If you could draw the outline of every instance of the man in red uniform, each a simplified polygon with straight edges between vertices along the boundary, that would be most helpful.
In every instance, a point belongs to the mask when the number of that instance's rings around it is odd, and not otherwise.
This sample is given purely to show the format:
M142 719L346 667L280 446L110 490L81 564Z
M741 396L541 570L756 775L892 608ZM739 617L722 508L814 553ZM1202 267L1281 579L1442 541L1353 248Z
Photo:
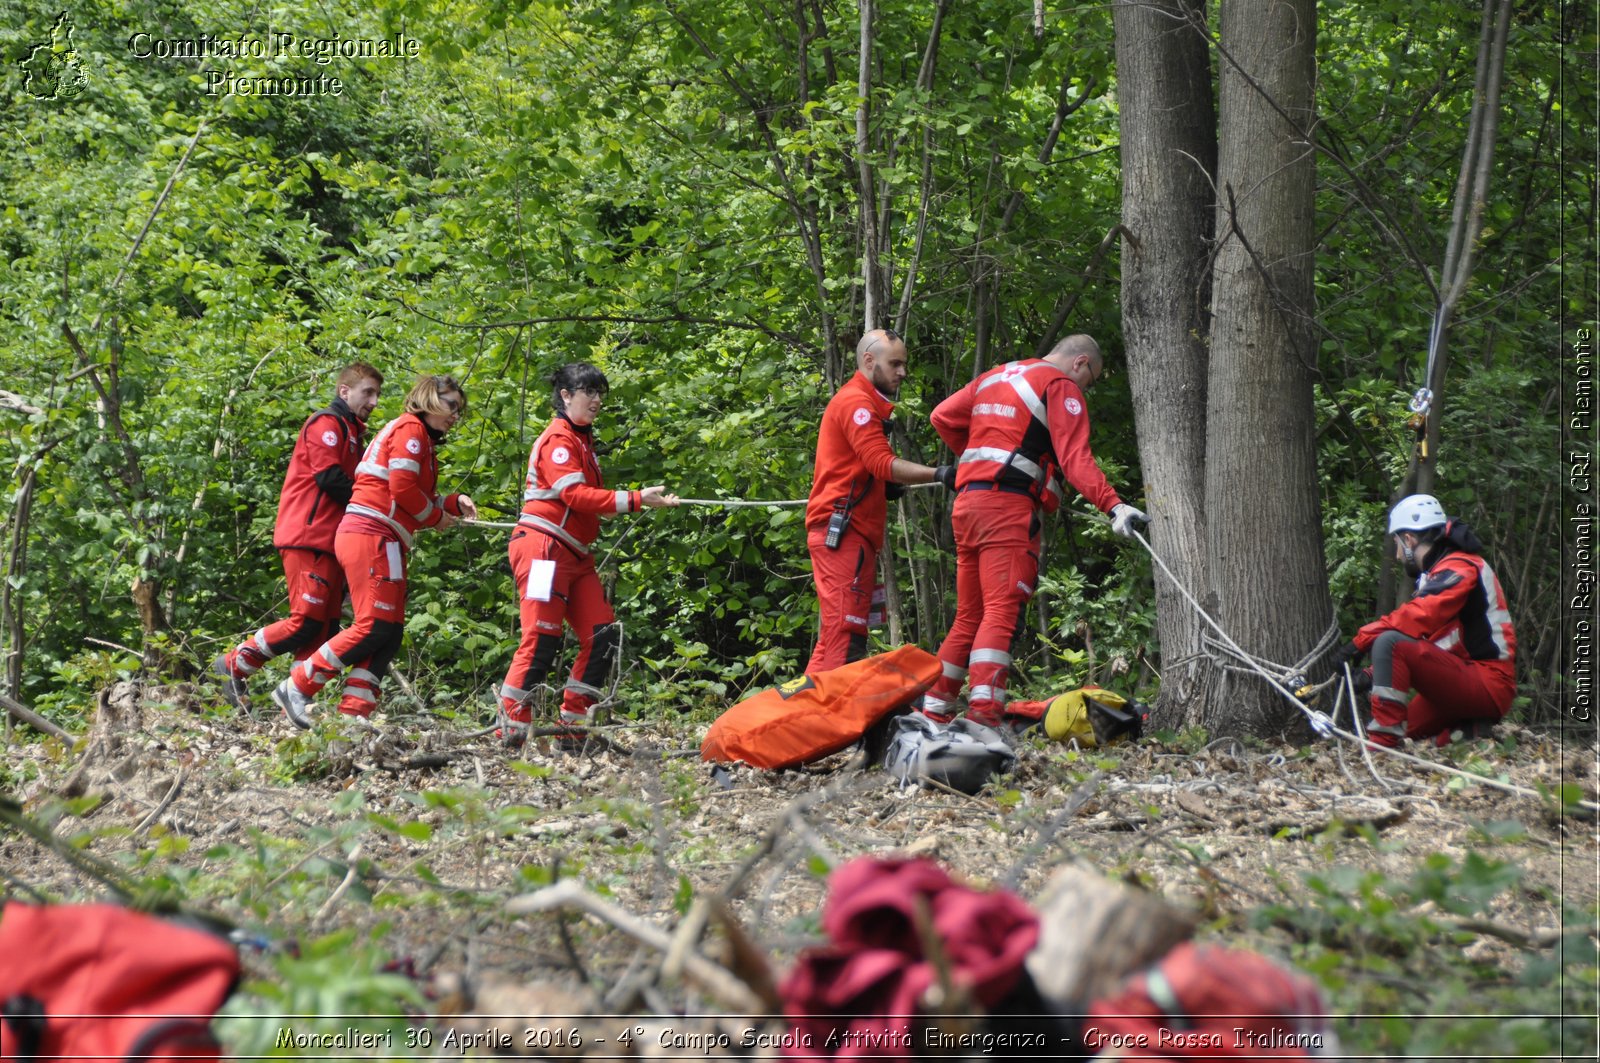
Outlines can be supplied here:
M1093 338L1080 334L1062 339L1045 358L1012 362L988 371L934 409L931 423L958 458L952 520L957 550L957 614L939 652L943 673L924 699L923 712L938 723L950 722L956 711L955 700L971 670L970 719L992 727L1000 722L1005 705L1011 641L1036 583L1040 561L1042 516L1055 511L1062 501L1061 475L1101 511L1111 514L1116 533L1131 537L1135 523L1148 521L1144 513L1121 501L1097 466L1089 446L1089 422L1083 393L1104 373L1101 353Z
M1507 712L1515 693L1514 663L1516 642L1505 594L1492 568L1482 556L1483 546L1467 525L1448 519L1440 503L1432 495L1412 495L1399 502L1390 513L1389 533L1395 537L1397 558L1417 581L1414 597L1394 611L1360 628L1354 639L1334 655L1339 663L1371 653L1373 666L1357 680L1359 686L1371 681L1369 741L1393 748L1403 739L1434 739L1437 745L1449 744L1456 730L1470 735L1489 728Z
M426 528L450 529L460 519L477 519L475 502L466 494L437 495L438 464L436 449L466 410L466 395L450 375L421 375L405 397L405 413L388 424L367 447L358 463L352 496L336 533L335 553L351 591L354 619L351 626L340 631L294 667L273 692L273 700L297 728L310 729L312 700L331 679L348 669L338 712L367 719L377 704L381 682L402 642L407 592L407 561L415 533Z
M221 693L233 706L244 707L247 692L246 679L273 657L292 652L296 661L304 660L336 629L346 583L334 553L335 533L350 499L367 421L378 401L384 377L372 366L356 361L339 372L334 400L307 420L300 431L282 487L273 541L280 554L288 588L290 616L258 630L253 637L211 662L211 672L223 679Z
M805 672L827 671L865 656L869 616L876 582L876 561L883 542L887 514L886 484L923 484L938 478L951 487L954 469L940 470L896 457L887 441L894 399L908 370L905 341L891 330L879 329L866 332L857 346L858 372L835 394L824 412L818 439L813 485L806 510L807 540L819 602L819 636Z

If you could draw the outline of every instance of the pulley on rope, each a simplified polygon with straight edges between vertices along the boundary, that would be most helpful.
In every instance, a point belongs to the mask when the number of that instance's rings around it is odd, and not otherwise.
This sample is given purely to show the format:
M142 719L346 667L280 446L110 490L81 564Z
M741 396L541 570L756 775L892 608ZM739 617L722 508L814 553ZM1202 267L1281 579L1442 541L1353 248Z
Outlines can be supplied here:
M1426 364L1420 387L1413 394L1408 403L1410 414L1407 424L1414 434L1417 460L1425 463L1429 458L1427 438L1427 423L1435 397L1432 387L1434 380L1440 344L1443 336L1444 314L1442 306L1435 313L1430 326Z
M1427 421L1434 395L1430 388L1420 388L1412 397L1409 403L1411 414L1408 420L1408 425L1414 433L1418 457L1420 461L1428 460L1427 429Z

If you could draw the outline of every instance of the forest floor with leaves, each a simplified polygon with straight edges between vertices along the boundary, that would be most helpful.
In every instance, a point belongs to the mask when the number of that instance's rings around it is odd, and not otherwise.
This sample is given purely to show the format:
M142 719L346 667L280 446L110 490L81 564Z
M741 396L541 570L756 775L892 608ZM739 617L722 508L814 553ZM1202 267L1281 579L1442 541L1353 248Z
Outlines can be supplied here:
M145 890L248 926L267 948L244 950L249 979L220 1030L236 1054L270 1051L274 1013L331 1016L464 1010L464 986L478 991L478 1013L671 1015L743 1010L714 975L730 973L758 999L761 963L745 956L722 967L725 942L745 936L779 977L798 949L817 940L829 869L859 854L911 854L936 860L967 881L1036 897L1054 869L1070 864L1143 887L1195 915L1201 938L1260 950L1317 977L1339 1020L1344 1046L1387 1059L1497 1050L1518 1058L1593 1058L1595 1044L1597 871L1596 822L1561 801L1600 793L1595 745L1508 723L1491 738L1421 755L1548 795L1534 800L1381 758L1376 776L1357 751L1324 742L1304 749L1164 732L1106 750L1080 750L1023 735L1016 769L978 795L904 787L848 750L800 770L768 772L734 766L719 779L697 756L702 725L673 720L618 724L577 754L536 738L521 756L509 756L473 718L398 714L373 729L330 715L304 734L264 707L254 716L219 709L209 691L118 684L100 693L96 723L75 747L12 736L4 788L81 852L107 859ZM13 895L73 899L106 896L106 886L32 839L5 833L0 852ZM508 902L571 878L600 900L598 910L507 913ZM702 923L716 903L724 901L735 925ZM533 1026L514 1020L506 1029L522 1039Z

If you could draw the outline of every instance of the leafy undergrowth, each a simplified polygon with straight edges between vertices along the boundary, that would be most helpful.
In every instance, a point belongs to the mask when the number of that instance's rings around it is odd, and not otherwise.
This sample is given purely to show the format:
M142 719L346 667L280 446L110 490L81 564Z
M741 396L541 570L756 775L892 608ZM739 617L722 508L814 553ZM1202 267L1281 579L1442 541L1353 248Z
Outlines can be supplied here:
M1510 726L1497 738L1427 756L1552 795L1536 801L1389 762L1376 778L1358 757L1325 745L1297 751L1164 733L1134 746L1087 752L1024 738L1017 770L978 796L900 788L878 770L856 771L846 753L800 771L766 773L736 767L718 779L694 756L702 728L674 722L623 723L582 754L564 753L540 741L517 759L461 718L382 719L377 733L334 717L301 735L279 720L220 715L181 689L145 699L141 722L71 800L58 793L87 750L16 740L6 759L4 787L75 847L123 868L149 895L218 913L251 931L246 980L217 1029L235 1055L302 1054L283 1039L289 1014L297 1035L362 1031L374 1040L351 1053L411 1058L463 1048L423 1022L455 975L586 985L616 1011L698 1012L711 1006L682 983L659 977L660 958L596 920L572 915L507 916L506 900L572 877L639 919L673 930L697 899L720 893L780 972L797 949L816 939L828 870L859 853L912 853L936 859L973 881L1036 895L1054 868L1071 861L1151 889L1202 915L1201 937L1256 949L1297 966L1321 982L1346 1053L1373 1058L1594 1058L1597 998L1595 826L1558 801L1595 797L1596 748ZM30 840L6 834L0 851L11 885L61 900L105 895L105 885Z

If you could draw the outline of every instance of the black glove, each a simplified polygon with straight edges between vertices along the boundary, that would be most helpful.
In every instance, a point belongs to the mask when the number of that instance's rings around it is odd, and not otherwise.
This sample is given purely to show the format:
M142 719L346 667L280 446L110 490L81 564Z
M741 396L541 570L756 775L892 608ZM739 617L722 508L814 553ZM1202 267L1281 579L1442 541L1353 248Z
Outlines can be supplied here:
M1373 686L1373 674L1371 669L1361 669L1354 672L1352 687L1353 693L1358 697L1362 697L1370 693Z
M885 484L885 496L886 500L891 502L900 499L905 493L905 486L896 482L890 481Z
M1357 647L1355 642L1351 641L1338 648L1334 653L1331 659L1332 665L1337 669L1342 668L1343 664L1357 662L1365 655L1365 651Z
M952 492L956 491L956 480L957 468L952 465L943 465L935 468L934 480L942 485L948 490Z

